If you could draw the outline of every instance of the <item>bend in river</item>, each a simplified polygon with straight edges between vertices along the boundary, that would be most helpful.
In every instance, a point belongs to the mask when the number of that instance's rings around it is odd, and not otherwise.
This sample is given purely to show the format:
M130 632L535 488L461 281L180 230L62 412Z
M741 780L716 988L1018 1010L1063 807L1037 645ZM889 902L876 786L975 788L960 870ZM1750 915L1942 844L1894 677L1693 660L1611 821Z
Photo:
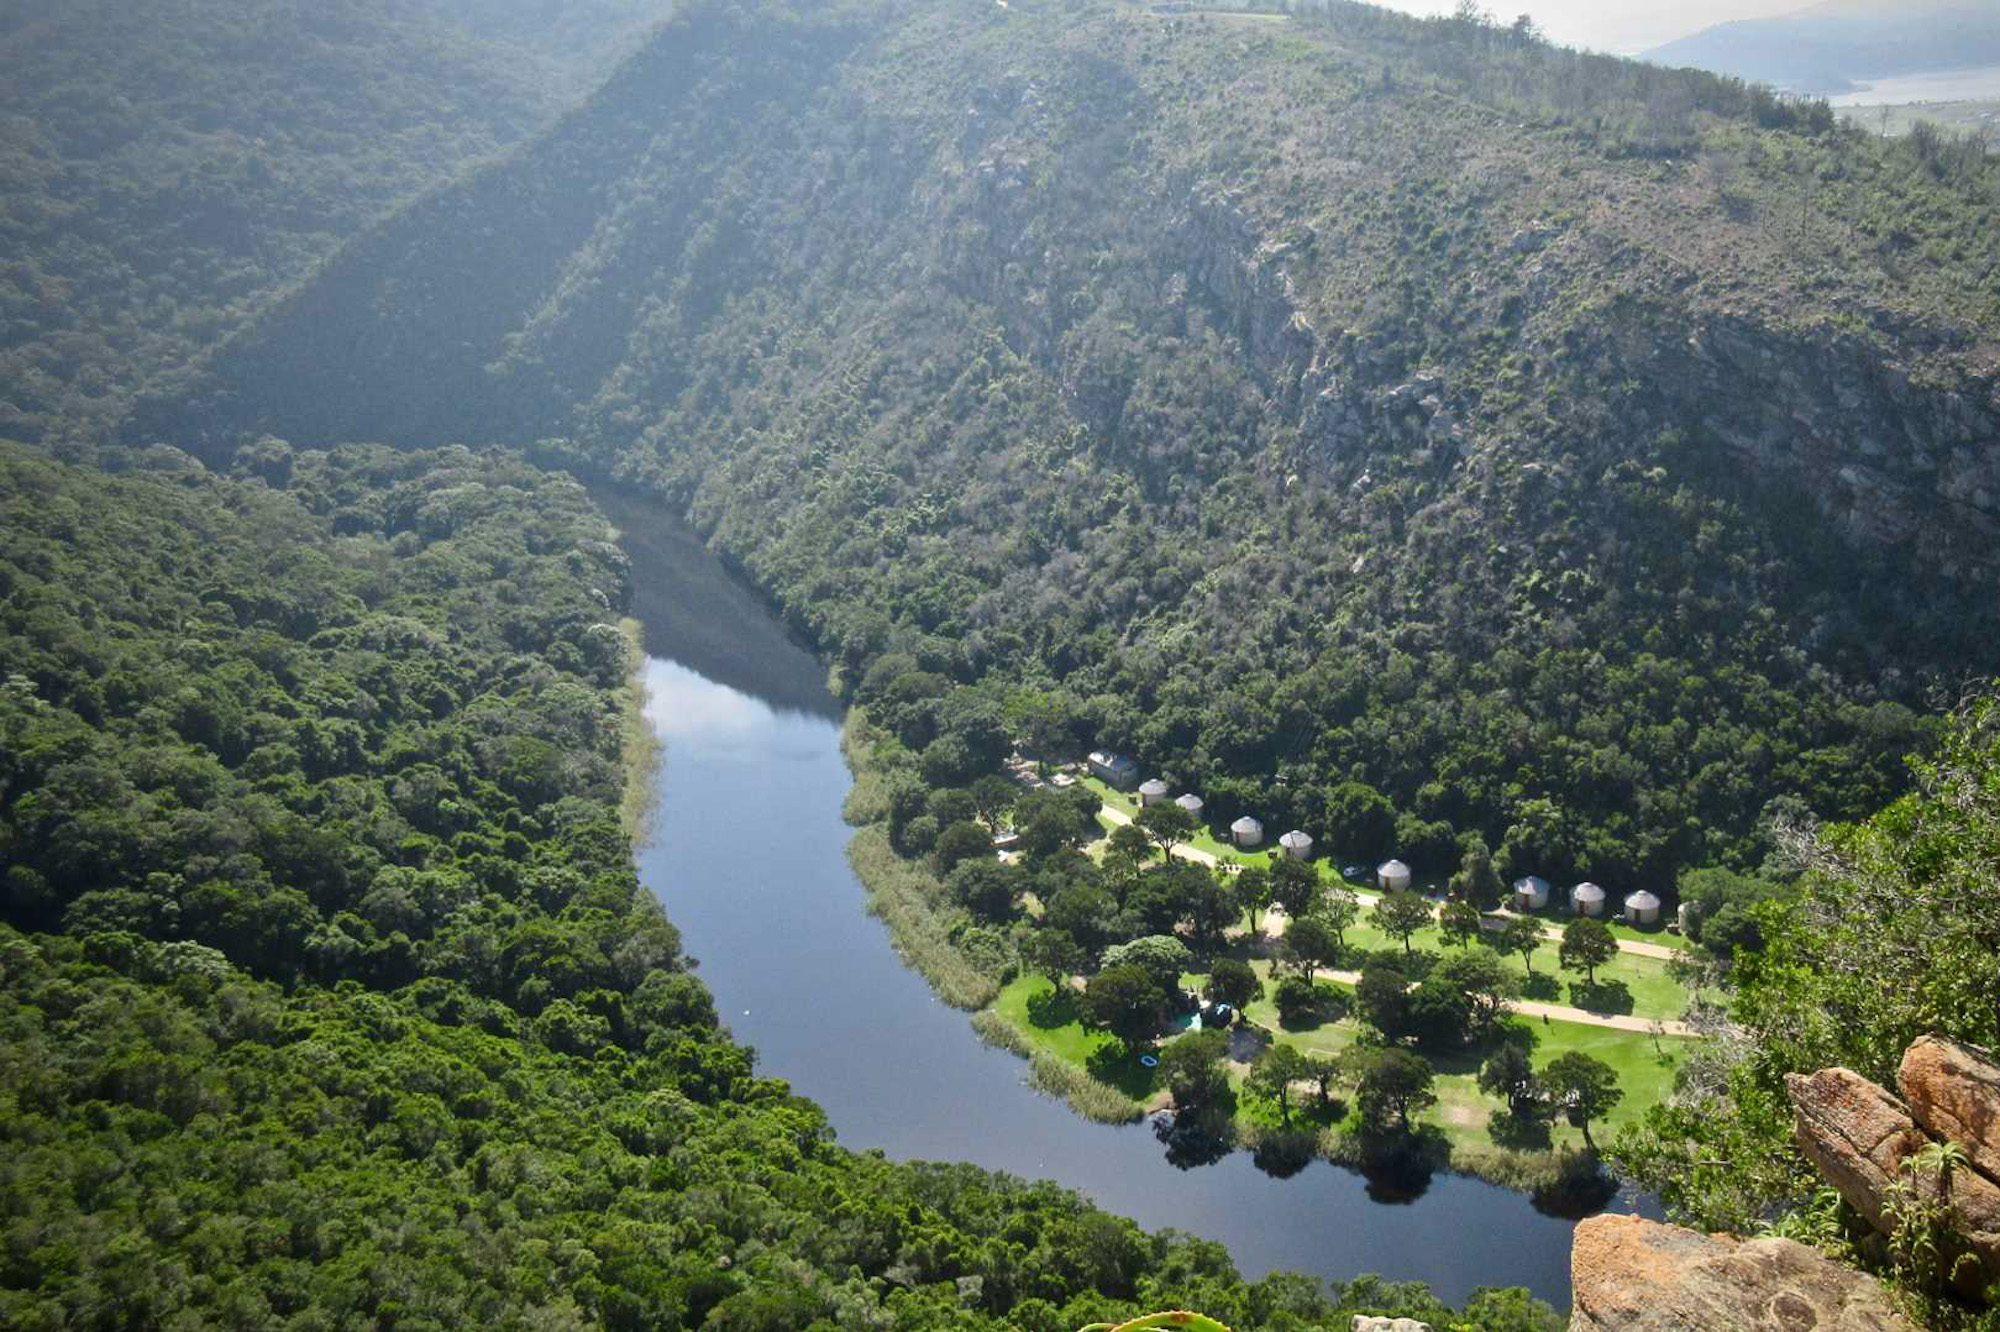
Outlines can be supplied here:
M1149 1127L1095 1125L1025 1084L1026 1062L980 1043L963 1013L943 1005L897 955L847 863L842 804L852 780L839 748L840 707L823 686L823 669L684 527L620 495L599 495L633 561L634 609L647 628L649 716L665 743L654 837L640 855L640 876L660 896L736 1037L757 1049L759 1067L823 1106L844 1145L906 1159L958 1160L1067 1185L1150 1228L1172 1227L1225 1243L1247 1277L1285 1267L1343 1280L1364 1272L1427 1282L1442 1298L1459 1303L1477 1285L1523 1285L1560 1308L1569 1305L1568 1258L1573 1223L1537 1212L1525 1196L1461 1176L1439 1174L1413 1202L1376 1202L1361 1175L1317 1161L1287 1180L1267 1176L1241 1151L1213 1165L1177 1170Z

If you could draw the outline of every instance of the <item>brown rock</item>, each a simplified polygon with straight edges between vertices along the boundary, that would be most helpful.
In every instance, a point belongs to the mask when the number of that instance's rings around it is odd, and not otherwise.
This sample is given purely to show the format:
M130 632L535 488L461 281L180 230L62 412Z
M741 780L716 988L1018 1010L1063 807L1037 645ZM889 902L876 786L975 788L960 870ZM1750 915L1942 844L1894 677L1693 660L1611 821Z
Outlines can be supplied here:
M1834 1067L1808 1075L1787 1074L1787 1092L1795 1111L1795 1135L1800 1148L1818 1170L1879 1231L1892 1229L1884 1214L1884 1201L1905 1160L1929 1141L1902 1104L1881 1088L1849 1070Z
M1787 1090L1795 1111L1795 1132L1801 1149L1827 1179L1879 1231L1890 1234L1897 1224L1887 1211L1895 1186L1904 1186L1920 1201L1949 1208L1949 1227L1978 1265L1954 1268L1955 1285L1970 1295L2000 1278L2000 1188L1975 1171L1962 1167L1949 1170L1941 1182L1936 1171L1904 1168L1904 1162L1931 1142L1901 1101L1851 1071L1835 1067L1808 1076L1787 1075Z
M1806 1332L1807 1328L1840 1332L1912 1332L1911 1326L1896 1313L1878 1282L1805 1246L1781 1238L1739 1242L1629 1216L1602 1215L1584 1220L1575 1231L1572 1253L1573 1314L1569 1332L1767 1332Z
M1927 1035L1908 1047L1899 1069L1899 1086L1916 1120L1933 1135L1956 1143L1963 1147L1973 1167L1990 1180L2000 1184L2000 1066L1965 1046Z

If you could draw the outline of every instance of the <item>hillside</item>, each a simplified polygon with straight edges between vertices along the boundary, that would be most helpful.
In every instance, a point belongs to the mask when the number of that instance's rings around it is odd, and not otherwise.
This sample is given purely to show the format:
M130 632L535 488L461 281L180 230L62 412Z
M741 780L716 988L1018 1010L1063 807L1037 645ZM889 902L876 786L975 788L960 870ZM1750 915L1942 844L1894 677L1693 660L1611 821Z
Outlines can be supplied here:
M1797 93L1829 94L1846 92L1871 79L2000 64L2000 11L1968 0L1828 0L1785 16L1722 23L1645 52L1640 58L1667 66L1689 66L1769 84Z
M668 10L664 0L597 0L555 7L533 0L470 4L454 0L333 0L313 4L212 0L86 0L54 5L0 3L0 124L7 128L0 179L0 435L24 440L73 441L120 414L148 375L188 361L389 207L530 136L588 91L639 33Z
M1475 832L1515 870L1663 888L1690 864L1758 865L1775 814L1863 815L1900 789L1937 691L1996 664L1993 582L2000 518L1999 281L1990 168L1950 143L1887 147L1738 83L1558 50L1476 22L1416 22L1345 4L1318 15L1162 16L1119 4L927 7L885 2L814 8L690 6L578 114L503 164L413 207L360 241L129 429L216 450L239 438L534 441L685 507L873 701L900 676L969 687L1049 746L1114 745L1203 794L1218 825L1245 811L1443 874ZM1349 780L1387 795L1393 833L1364 839L1340 814Z
M0 907L0 1323L15 1329L93 1326L706 1327L787 1331L809 1325L1056 1329L1142 1308L1197 1303L1244 1328L1322 1326L1352 1310L1456 1318L1419 1288L1364 1280L1329 1291L1287 1274L1245 1284L1216 1244L1142 1232L1059 1189L954 1166L909 1166L839 1149L818 1107L753 1072L753 1054L730 1040L651 893L637 883L619 816L629 648L608 617L628 593L624 560L573 480L468 452L298 454L264 445L231 478L202 472L173 452L148 452L118 477L59 466L14 447L0 448L0 837L7 869ZM1517 1291L1475 1294L1463 1321L1496 1329L1550 1329L1557 1319Z

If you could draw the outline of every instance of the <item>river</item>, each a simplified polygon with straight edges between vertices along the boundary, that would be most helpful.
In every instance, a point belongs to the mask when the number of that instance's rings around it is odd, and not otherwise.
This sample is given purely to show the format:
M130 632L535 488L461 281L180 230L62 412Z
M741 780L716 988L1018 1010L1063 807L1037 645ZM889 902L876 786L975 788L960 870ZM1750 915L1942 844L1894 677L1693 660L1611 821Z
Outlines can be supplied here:
M1455 1304L1478 1285L1522 1285L1562 1309L1569 1304L1568 1257L1573 1223L1537 1212L1525 1196L1464 1177L1438 1174L1414 1201L1377 1202L1361 1175L1317 1161L1282 1181L1260 1172L1244 1152L1196 1169L1176 1169L1149 1127L1094 1125L1024 1084L1025 1062L979 1042L963 1013L944 1006L899 958L846 862L842 803L852 781L839 749L840 708L824 687L822 668L688 532L616 495L599 495L633 561L634 611L646 625L648 715L664 742L654 834L639 856L640 873L677 925L734 1036L756 1049L760 1073L782 1077L824 1108L843 1145L900 1159L958 1160L1067 1185L1149 1228L1171 1227L1226 1243L1246 1277L1285 1267L1340 1280L1365 1272L1425 1282Z

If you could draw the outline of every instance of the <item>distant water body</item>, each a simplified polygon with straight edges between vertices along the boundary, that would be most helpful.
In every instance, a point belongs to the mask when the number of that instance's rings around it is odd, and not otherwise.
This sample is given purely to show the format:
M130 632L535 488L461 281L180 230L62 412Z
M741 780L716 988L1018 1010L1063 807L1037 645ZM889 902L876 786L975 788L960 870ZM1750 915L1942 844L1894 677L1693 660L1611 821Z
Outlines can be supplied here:
M840 813L852 780L839 749L840 707L824 688L821 667L684 529L615 495L602 496L634 561L635 611L647 626L649 717L665 744L654 838L640 856L640 872L681 932L735 1037L756 1049L760 1073L782 1077L825 1109L843 1145L903 1159L956 1160L1067 1185L1150 1228L1172 1227L1226 1244L1246 1277L1288 1268L1344 1280L1364 1272L1427 1282L1441 1297L1459 1303L1478 1285L1522 1285L1562 1309L1569 1305L1568 1256L1573 1223L1537 1212L1525 1196L1462 1177L1439 1174L1415 1200L1376 1202L1362 1176L1318 1161L1284 1181L1259 1172L1246 1152L1186 1171L1169 1164L1151 1128L1097 1126L1024 1084L1025 1062L979 1043L963 1014L942 1004L896 954L844 858L850 831Z
M1991 99L2000 98L2000 65L1955 71L1938 72L1882 79L1855 91L1830 97L1829 102L1835 108Z

